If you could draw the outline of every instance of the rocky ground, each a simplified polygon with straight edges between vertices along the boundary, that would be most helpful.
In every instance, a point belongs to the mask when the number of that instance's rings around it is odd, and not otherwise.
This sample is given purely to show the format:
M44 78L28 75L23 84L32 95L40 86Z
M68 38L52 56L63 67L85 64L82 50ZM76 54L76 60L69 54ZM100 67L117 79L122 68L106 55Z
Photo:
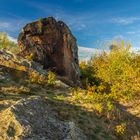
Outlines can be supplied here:
M107 140L112 139L116 140L121 139L130 139L139 140L140 136L140 118L139 114L140 110L140 103L138 99L133 102L128 103L121 103L115 106L119 109L117 109L116 113L107 115L94 111L95 104L88 102L88 101L80 90L76 92L79 89L76 90L58 80L56 82L54 86L48 86L45 81L47 78L47 73L43 70L39 64L27 60L9 53L1 52L0 59L0 79L0 140L8 140L10 139L15 140L19 139L34 140L47 139L54 140L58 139L59 140L83 140L88 139ZM113 130L114 128L114 124L117 124L117 119L115 123L111 116L116 115L118 119L127 120L130 124L130 130L129 128L126 137L117 136ZM40 81L36 80L40 78Z
M34 79L34 77L29 77L30 73L35 73L37 76L37 80L40 76L47 77L47 73L42 69L41 69L40 65L34 62L31 63L27 60L7 52L1 51L0 62L0 107L0 140L19 139L39 140L41 139L56 140L56 139L60 140L64 139L65 140L72 140L70 139L79 140L84 140L87 138L80 129L76 127L74 122L61 120L55 116L55 112L51 110L51 108L48 101L54 98L51 96L55 96L64 93L68 95L69 87L60 81L56 81L56 87L49 87L44 85L42 80L41 84L36 81L31 81L31 78ZM45 78L41 79L44 80Z
M9 107L3 111L1 113L0 124L1 122L0 129L0 139L15 139L32 140L30 139L36 140L40 140L40 139L44 140L48 139L49 140L77 140L85 140L86 136L83 134L79 128L77 128L73 122L63 121L58 119L53 112L50 107L46 100L45 100L40 97L31 97L29 98L20 100L13 105Z

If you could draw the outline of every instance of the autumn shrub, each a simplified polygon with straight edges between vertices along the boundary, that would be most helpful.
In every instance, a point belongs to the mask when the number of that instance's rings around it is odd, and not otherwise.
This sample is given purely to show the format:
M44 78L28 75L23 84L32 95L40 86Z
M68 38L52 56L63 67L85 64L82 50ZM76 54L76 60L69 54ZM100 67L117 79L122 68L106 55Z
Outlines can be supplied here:
M122 123L117 125L116 124L115 130L115 134L119 136L125 135L124 134L126 130L126 123Z
M89 94L90 93L91 94L95 92L105 94L103 93L110 94L110 98L111 97L116 100L121 99L129 99L140 92L140 57L138 54L130 52L131 45L129 44L125 44L123 41L116 45L114 49L113 46L109 52L105 52L99 55L95 56L88 62L87 63L83 62L80 64L82 77L82 82L84 86L86 85Z
M39 73L35 71L30 71L29 74L29 82L32 83L43 84L47 84L48 80L47 81L47 77L42 74Z
M11 41L6 33L0 32L0 49L5 50L9 50L9 51L17 53L18 47L17 48L17 43L16 43L13 41Z
M38 84L51 86L55 85L56 77L55 73L54 73L50 71L48 71L48 75L47 76L36 71L32 70L31 69L28 73L29 77L29 81L30 83L34 83Z
M51 86L55 85L56 77L55 73L54 73L51 71L48 72L48 78L47 83L50 87Z
M24 57L30 61L33 61L33 54L32 53L28 55L26 57Z

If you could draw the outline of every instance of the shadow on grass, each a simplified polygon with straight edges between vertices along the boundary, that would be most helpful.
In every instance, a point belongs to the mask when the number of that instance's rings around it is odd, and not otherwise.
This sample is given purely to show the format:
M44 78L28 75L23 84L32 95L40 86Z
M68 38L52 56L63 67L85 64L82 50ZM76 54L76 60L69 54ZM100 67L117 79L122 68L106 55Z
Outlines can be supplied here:
M39 94L42 98L45 98L48 104L56 116L61 120L71 121L75 122L77 126L79 126L88 137L89 140L119 140L123 139L126 140L133 139L140 138L140 119L135 116L131 114L127 111L127 108L120 104L116 103L116 112L114 112L114 115L116 115L115 121L113 118L107 118L104 114L100 114L94 111L89 111L77 104L73 104L67 101L65 101L65 97L69 96L68 95L60 92L59 94L53 93L56 89L54 88L52 92L49 92L48 93L46 89L46 94ZM17 101L23 98L28 98L32 96L39 95L35 93L20 93L18 94L12 94L14 95L8 94L4 95L0 100L1 101L9 100L16 101ZM116 125L120 124L121 122L125 122L127 125L126 131L123 136L116 136L114 130ZM3 108L2 108L2 104L0 104L0 108L1 108L4 109L10 106L12 104L5 106L3 104ZM48 91L52 90L48 89Z
M96 139L101 140L99 139L105 140L120 139L118 140L125 139L123 140L136 139L140 139L140 118L137 117L133 115L128 112L126 107L120 104L116 103L117 105L114 107L116 108L114 114L115 115L116 115L115 121L114 118L106 118L108 117L104 114L100 114L94 111L89 111L82 107L78 105L72 104L63 100L59 100L54 96L53 95L47 99L51 105L51 108L57 113L57 117L58 117L63 120L70 120L75 122L85 133L88 137L90 139ZM126 123L126 130L122 136L118 135L115 134L114 130L117 125L121 124L122 123Z

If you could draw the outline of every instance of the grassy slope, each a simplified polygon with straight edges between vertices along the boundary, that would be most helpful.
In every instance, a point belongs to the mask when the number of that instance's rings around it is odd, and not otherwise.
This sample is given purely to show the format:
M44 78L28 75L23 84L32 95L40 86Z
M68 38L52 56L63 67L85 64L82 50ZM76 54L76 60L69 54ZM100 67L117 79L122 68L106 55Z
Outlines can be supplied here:
M124 139L126 140L133 139L137 140L140 139L140 97L138 97L132 101L126 102L115 102L109 105L110 109L106 108L102 101L98 102L96 100L97 96L93 96L87 95L86 91L78 89L67 88L63 86L59 86L55 85L54 87L48 87L45 83L41 84L37 83L33 79L37 76L32 77L32 79L34 82L32 82L28 79L26 73L24 73L24 78L20 77L14 77L21 75L22 71L18 69L18 75L15 75L17 72L16 68L12 69L7 67L0 73L4 72L6 74L14 74L11 79L7 81L1 79L0 84L0 112L1 112L13 104L17 101L23 98L27 98L33 96L40 96L46 99L50 106L55 112L58 117L63 120L70 120L75 122L80 128L84 130L84 133L88 136L89 140L95 139L100 140L117 140ZM9 66L12 67L12 65Z
M140 124L139 126L140 119L140 114L139 116L140 109L140 105L139 107L140 101L138 99L132 102L128 103L115 103L115 108L114 110L107 113L105 112L107 111L102 112L97 108L94 107L96 106L98 107L97 103L93 103L89 101L85 98L84 91L77 91L75 92L71 89L70 89L63 87L50 87L43 85L35 84L29 84L23 83L17 84L17 82L12 81L11 83L7 83L3 82L0 83L0 111L4 110L5 109L12 104L13 104L20 99L38 95L44 97L48 102L50 106L56 113L56 114L60 119L65 120L70 120L75 122L79 127L83 129L85 133L89 136L89 139L123 139L129 139L132 137L136 139L139 139L138 133L140 129ZM124 122L127 123L127 127L125 133L121 136L116 136L114 129L117 124L120 124L120 122Z

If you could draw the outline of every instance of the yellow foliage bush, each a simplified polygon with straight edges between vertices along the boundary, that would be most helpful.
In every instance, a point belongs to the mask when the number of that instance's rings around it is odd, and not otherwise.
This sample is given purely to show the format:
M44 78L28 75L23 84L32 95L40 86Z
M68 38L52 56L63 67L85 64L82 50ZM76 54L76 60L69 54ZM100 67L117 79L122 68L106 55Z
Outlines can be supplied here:
M31 71L30 73L29 71L29 79L31 83L45 84L47 84L47 80L48 81L46 76L43 75L35 71Z
M122 40L122 42L118 44L109 52L105 52L100 55L94 57L88 62L82 62L80 65L82 77L81 80L85 88L86 86L89 94L91 94L95 92L104 94L104 93L108 94L112 94L109 96L116 100L121 99L129 99L140 92L140 57L138 54L132 53L130 51L130 44L123 45L125 44Z
M50 71L48 73L48 78L47 83L50 87L51 86L55 85L56 77L55 73L54 73Z
M122 123L117 125L116 124L115 130L115 134L120 136L124 135L124 134L126 130L126 123Z
M0 49L9 50L13 52L16 52L18 50L17 43L16 43L10 40L8 37L7 33L0 32ZM16 51L15 51L16 50Z
M100 112L98 113L102 113L104 108L102 104L101 103L98 103L94 104L94 107L95 111Z
M33 54L32 53L28 55L26 57L24 57L30 61L33 61Z

